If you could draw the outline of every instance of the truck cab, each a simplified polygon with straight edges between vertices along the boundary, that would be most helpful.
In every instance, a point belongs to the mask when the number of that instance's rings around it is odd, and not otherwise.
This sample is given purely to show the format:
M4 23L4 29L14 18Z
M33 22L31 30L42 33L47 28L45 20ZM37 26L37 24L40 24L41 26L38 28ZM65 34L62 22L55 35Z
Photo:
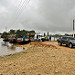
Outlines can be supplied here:
M71 36L64 36L62 37L58 39L57 38L58 44L58 45L62 46L62 44L66 44L67 47L68 45L71 49L74 45L75 47L75 38L74 38Z

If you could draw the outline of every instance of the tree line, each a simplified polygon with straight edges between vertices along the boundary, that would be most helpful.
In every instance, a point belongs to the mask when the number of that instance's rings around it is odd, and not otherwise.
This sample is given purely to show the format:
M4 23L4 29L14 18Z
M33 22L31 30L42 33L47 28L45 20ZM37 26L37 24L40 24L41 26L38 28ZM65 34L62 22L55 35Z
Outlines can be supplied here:
M16 34L18 36L23 36L27 34L28 33L35 33L35 31L33 29L32 31L22 30L18 29L20 30L15 30L11 29L10 31L1 33L0 32L1 36L2 36L14 34L15 35Z

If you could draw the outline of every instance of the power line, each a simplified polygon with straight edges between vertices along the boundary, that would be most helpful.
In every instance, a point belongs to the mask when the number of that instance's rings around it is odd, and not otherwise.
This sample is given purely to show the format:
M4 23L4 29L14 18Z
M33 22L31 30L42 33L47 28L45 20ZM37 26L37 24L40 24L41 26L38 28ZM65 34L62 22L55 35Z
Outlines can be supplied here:
M20 7L23 0L21 0L18 6L19 7ZM20 11L19 10L18 8L16 12Z
M28 0L28 2L26 2L26 0L22 3L21 7L19 8L19 11L21 11L20 13L18 12L18 13L16 17L15 20L12 25L14 25L18 19L20 15L22 14L23 11L24 11L23 8L25 3L25 7L29 4L30 0ZM25 2L26 2L26 3ZM23 10L23 11L22 10Z
M23 4L22 1L18 7L18 11L16 12L18 16L20 10L21 10L26 0L24 0ZM22 2L22 6L21 4Z
M15 11L13 15L15 16L13 17L14 19L17 14L22 3L22 0L21 0L17 7L18 7Z

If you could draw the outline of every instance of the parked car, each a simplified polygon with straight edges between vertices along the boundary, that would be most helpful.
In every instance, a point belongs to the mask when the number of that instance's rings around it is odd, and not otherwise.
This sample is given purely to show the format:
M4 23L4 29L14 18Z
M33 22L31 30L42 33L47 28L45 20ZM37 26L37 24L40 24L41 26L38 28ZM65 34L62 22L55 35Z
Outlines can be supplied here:
M34 39L40 41L45 41L45 37L41 34L35 34Z
M64 36L62 37L58 39L57 39L59 47L60 46L62 46L62 44L67 44L65 45L71 48L74 46L75 46L75 38L74 38L70 36Z

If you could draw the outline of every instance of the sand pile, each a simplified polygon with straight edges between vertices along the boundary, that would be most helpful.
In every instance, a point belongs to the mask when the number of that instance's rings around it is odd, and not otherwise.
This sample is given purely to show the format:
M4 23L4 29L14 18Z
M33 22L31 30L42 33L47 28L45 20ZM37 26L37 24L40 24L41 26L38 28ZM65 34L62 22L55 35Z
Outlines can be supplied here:
M32 45L31 45L29 43L28 45L24 46L26 45L23 46L28 47L28 50L26 50L22 51L22 52L7 56L3 57L0 57L0 74L5 75L75 75L75 50L70 50L62 49L62 48L60 49L55 47L49 46Z

